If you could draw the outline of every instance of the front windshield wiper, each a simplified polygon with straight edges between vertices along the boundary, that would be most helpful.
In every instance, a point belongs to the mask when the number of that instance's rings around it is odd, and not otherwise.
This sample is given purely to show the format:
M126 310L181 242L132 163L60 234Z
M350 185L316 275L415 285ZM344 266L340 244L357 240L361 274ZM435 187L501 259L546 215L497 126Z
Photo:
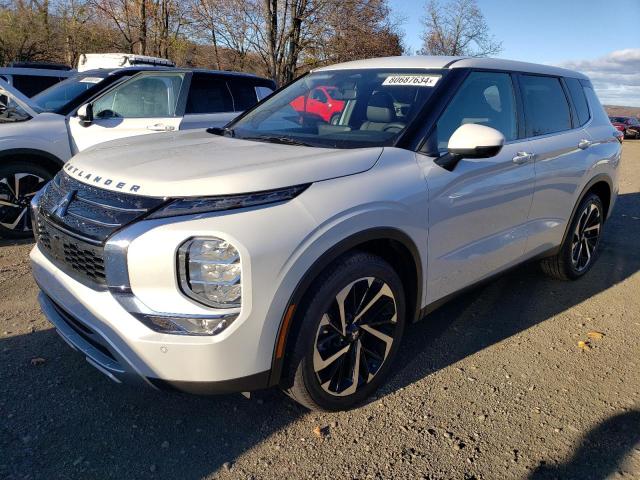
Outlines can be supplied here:
M209 133L220 136L234 137L235 133L233 129L228 127L212 127L205 130Z
M253 136L239 137L245 140L261 141L264 142L277 144L298 146L302 146L315 147L315 145L295 139L290 137L280 136L270 136L264 135L262 136Z

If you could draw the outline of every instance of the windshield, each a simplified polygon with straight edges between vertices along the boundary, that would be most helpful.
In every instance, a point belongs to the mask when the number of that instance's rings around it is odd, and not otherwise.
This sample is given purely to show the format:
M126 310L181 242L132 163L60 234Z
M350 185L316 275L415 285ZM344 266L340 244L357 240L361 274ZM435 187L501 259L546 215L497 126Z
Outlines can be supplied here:
M54 85L35 96L31 99L37 109L41 112L54 112L62 107L96 84L104 80L107 76L107 72L101 73L92 72L91 74L81 74L74 76Z
M336 148L353 148L391 145L422 109L428 99L433 93L444 72L419 70L414 71L383 69L317 71L303 77L269 98L227 128L234 137L253 140Z

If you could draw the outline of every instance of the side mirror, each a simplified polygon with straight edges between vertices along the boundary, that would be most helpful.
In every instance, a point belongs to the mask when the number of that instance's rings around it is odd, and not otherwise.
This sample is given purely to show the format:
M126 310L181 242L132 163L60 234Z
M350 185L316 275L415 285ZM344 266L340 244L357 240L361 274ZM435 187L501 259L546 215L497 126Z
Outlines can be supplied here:
M77 115L79 119L81 125L85 127L90 126L93 121L93 109L92 104L85 104L80 106L77 111Z
M459 161L464 158L472 158L474 159L494 157L500 152L504 144L505 139L502 133L495 129L487 126L476 124L464 124L457 128L451 137L448 143L448 153L435 160L437 164L448 170L453 170Z

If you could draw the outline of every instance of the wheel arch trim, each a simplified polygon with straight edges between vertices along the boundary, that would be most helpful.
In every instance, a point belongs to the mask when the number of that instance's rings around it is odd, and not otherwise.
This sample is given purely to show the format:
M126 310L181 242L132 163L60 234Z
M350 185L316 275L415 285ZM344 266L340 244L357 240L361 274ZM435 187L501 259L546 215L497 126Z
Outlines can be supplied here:
M565 243L572 221L581 202L584 198L588 191L592 189L592 187L598 183L604 182L608 185L611 197L608 199L610 207L607 213L607 218L611 215L613 203L612 201L614 193L613 182L609 175L601 173L596 175L588 181L579 194L568 219L562 239L559 248Z
M404 232L394 227L374 227L356 233L346 237L319 256L298 282L291 295L280 319L272 356L270 381L269 386L279 385L283 371L287 342L297 311L297 307L315 278L331 263L341 255L356 248L360 245L373 241L397 241L410 252L416 274L415 306L409 311L412 315L411 320L415 321L420 317L423 288L423 271L419 249L412 238Z
M33 157L40 157L47 160L52 162L61 168L65 162L52 153L43 150L30 148L13 148L1 151L0 152L0 161L10 161L16 157L28 156Z

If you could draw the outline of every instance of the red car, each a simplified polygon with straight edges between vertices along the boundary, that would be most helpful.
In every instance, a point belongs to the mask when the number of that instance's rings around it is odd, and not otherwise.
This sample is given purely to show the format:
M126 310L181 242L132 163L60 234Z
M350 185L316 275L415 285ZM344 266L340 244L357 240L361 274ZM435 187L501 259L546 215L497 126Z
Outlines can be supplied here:
M336 123L344 107L345 101L334 99L338 90L334 87L319 86L310 91L309 96L300 96L293 100L290 104L297 112L311 114L318 116L324 121L328 123Z
M624 138L640 139L640 122L637 118L633 117L613 116L609 118L614 127L618 130L624 134Z

